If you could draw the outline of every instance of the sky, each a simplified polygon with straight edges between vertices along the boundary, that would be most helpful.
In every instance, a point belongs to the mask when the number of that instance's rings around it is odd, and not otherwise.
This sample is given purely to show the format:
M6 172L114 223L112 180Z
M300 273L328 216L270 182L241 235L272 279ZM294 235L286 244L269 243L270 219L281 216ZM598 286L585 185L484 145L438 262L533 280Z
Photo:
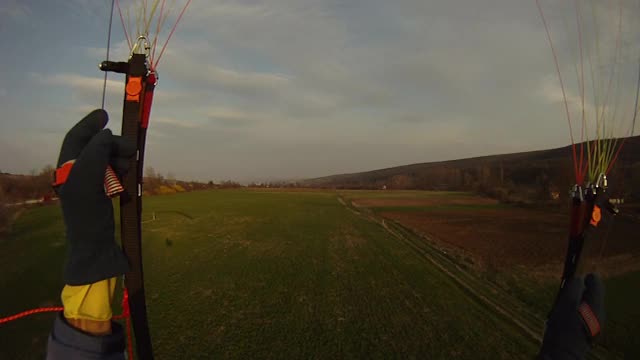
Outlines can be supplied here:
M181 179L254 181L302 178L363 171L407 164L558 147L570 142L557 75L542 22L534 0L437 1L417 0L236 0L193 0L158 66L159 77L148 136L146 164L163 173L171 172ZM103 74L96 67L105 58L110 0L2 0L0 10L0 172L27 173L56 161L60 145L66 131L101 102ZM120 130L123 84L122 75L109 75L106 109L111 119L109 126L117 134ZM124 61L128 52L119 17L115 14L110 58ZM576 102L577 93L567 89L569 100ZM169 26L165 26L160 38L165 39ZM125 10L131 0L120 0ZM562 37L557 37L562 54Z

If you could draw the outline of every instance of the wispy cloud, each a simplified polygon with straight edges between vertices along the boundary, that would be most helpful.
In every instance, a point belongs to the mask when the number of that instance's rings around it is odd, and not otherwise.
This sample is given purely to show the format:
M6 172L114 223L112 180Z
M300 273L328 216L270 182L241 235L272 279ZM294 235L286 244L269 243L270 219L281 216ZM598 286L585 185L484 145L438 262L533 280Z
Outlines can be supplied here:
M128 58L130 51L127 44L126 40L123 39L112 44L109 50L110 54L110 61L124 61ZM106 54L107 50L106 47L85 47L84 50L86 55L90 60L99 62L106 59Z
M220 86L227 87L245 89L265 89L274 90L288 83L288 79L280 74L249 72L241 72L214 66L206 66L202 71L202 75Z
M102 94L104 83L104 77L98 77L84 76L72 73L47 74L35 73L30 73L30 78L38 84L55 87L67 88L76 93L81 94L85 97L96 98ZM189 98L191 94L185 93L179 93L160 89L154 90L154 98L159 102L178 102ZM124 93L124 82L121 80L107 79L106 86L107 97L120 99Z
M152 118L153 124L158 123L163 125L167 125L171 127L177 127L191 129L196 129L204 127L202 124L198 124L194 122L184 119L178 119L169 117L160 116Z
M41 84L62 87L68 87L75 91L86 93L101 93L104 83L104 78L84 76L72 73L47 74L31 73L31 78L35 81ZM106 85L106 90L109 95L123 94L124 88L124 82L113 80L107 80Z
M193 2L168 47L159 68L160 81L156 90L149 137L153 144L146 160L160 170L169 169L185 177L216 178L300 177L369 169L401 164L564 145L569 141L551 55L534 2L452 0L448 1L402 0L394 1L224 0ZM105 3L86 0L76 0L65 5L78 9L64 12L53 22L48 22L47 2L41 0L31 14L42 28L24 36L13 24L8 36L39 40L44 32L65 34L43 44L46 56L13 61L0 81L12 91L0 100L4 118L33 119L29 128L39 129L48 115L57 128L64 129L101 98L102 78L93 66L105 57ZM111 119L119 119L124 84L120 76L110 76L107 88ZM116 16L110 57L115 60L126 59L128 51ZM558 37L563 67L572 71L569 43ZM18 103L24 93L40 97L37 107L26 108ZM20 52L23 45L0 41L0 49L9 54ZM11 74L32 72L21 93L15 91L23 81ZM572 112L581 101L575 89L568 90ZM10 133L21 125L1 122L0 132ZM101 24L94 29L77 20ZM635 12L624 10L625 21ZM50 93L57 96L54 102L48 101ZM616 23L608 20L602 28ZM56 150L37 148L43 152Z
M31 8L26 4L17 0L5 0L4 3L0 4L0 23L10 20L14 20L20 21L29 18L32 14Z

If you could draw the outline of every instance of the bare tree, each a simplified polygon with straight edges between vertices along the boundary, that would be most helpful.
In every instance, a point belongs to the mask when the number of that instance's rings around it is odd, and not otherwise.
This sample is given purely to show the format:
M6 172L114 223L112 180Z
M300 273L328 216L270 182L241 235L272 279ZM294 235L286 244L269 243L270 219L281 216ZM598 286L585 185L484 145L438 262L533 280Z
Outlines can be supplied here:
M166 176L166 180L172 185L176 185L176 177L174 173L170 171L169 171Z
M145 177L150 178L156 178L157 176L157 174L154 168L150 166L145 169Z

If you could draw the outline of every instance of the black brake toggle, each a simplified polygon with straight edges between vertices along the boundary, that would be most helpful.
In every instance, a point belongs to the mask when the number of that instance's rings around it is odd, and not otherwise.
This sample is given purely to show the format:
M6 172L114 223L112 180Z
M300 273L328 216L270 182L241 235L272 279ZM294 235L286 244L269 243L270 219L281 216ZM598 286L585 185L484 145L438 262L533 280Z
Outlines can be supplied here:
M129 64L126 62L103 61L99 66L99 69L106 72L113 72L127 74L129 69Z

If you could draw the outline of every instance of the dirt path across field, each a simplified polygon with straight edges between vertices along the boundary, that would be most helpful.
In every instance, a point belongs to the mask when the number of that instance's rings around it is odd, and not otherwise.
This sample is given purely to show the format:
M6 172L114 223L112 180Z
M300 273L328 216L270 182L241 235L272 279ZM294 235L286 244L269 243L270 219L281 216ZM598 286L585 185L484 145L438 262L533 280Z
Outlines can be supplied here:
M362 200L357 203L350 202L339 195L338 201L350 211L370 221L378 223L394 238L407 245L439 269L470 295L497 315L510 322L523 332L527 336L538 344L542 343L544 320L529 310L527 306L500 288L475 275L452 260L443 249L436 247L434 241L422 233L415 232L411 227L407 227L404 222L391 218L384 219L390 214L375 214L363 204ZM601 348L598 348L590 354L590 358L597 359L607 358L607 352Z

